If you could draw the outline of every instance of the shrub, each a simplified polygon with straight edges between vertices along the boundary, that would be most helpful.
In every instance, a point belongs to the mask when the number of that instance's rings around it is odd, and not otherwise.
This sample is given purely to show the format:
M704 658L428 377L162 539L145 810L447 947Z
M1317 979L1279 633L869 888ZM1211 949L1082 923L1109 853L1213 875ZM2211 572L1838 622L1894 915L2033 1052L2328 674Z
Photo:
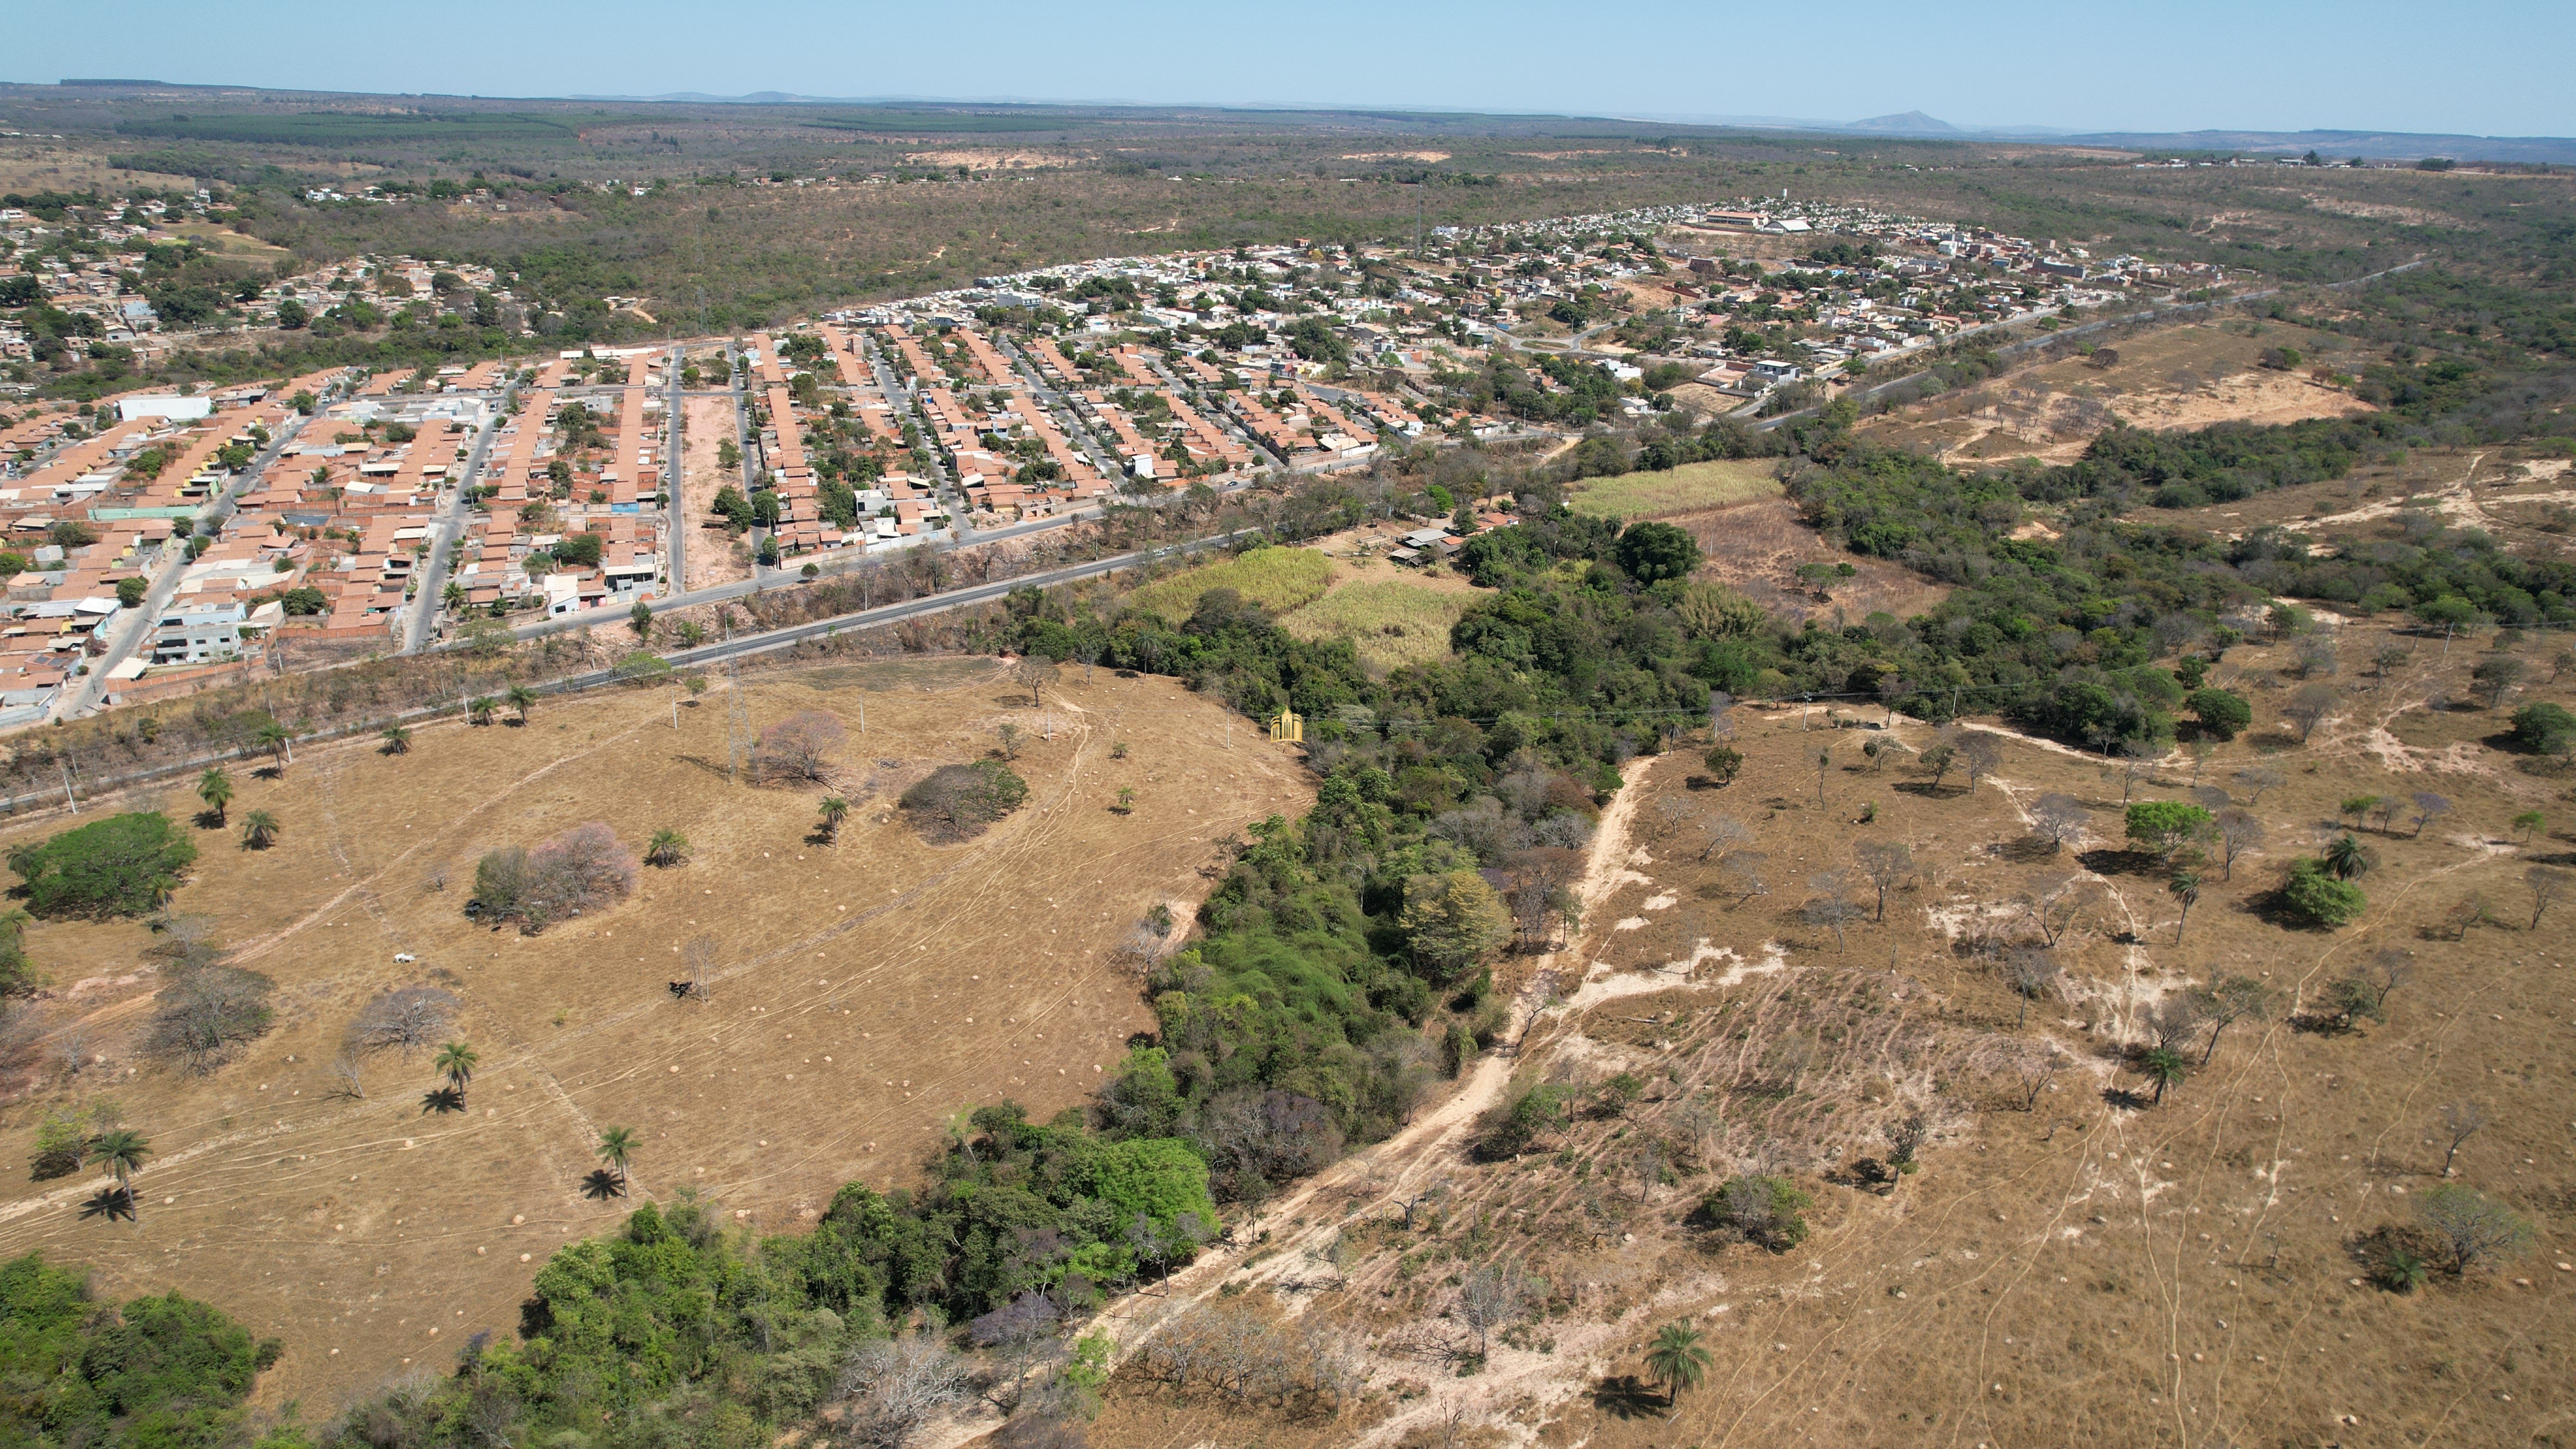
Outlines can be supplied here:
M1483 1160L1494 1161L1514 1157L1526 1150L1541 1132L1553 1127L1563 1120L1566 1088L1552 1085L1536 1085L1486 1114L1474 1143L1474 1155Z
M1774 1252L1782 1252L1801 1243L1809 1231L1801 1213L1813 1205L1813 1199L1781 1177L1747 1174L1732 1179L1702 1200L1702 1213L1708 1220Z
M196 859L196 847L158 811L119 815L57 835L40 844L12 850L7 864L24 879L29 911L38 917L99 919L138 916L158 908L179 885L181 872Z
M155 1015L142 1047L147 1055L174 1062L190 1073L208 1073L229 1060L239 1046L267 1034L276 1016L268 1001L275 983L259 972L223 965L210 965L189 971L157 994Z
M1643 585L1670 579L1686 579L1702 562L1701 551L1689 532L1669 523L1645 521L1630 524L1621 534L1613 549L1618 566Z
M2241 696L2222 688L2206 687L2191 692L2187 701L2203 729L2220 740L2231 740L2252 723L2251 704Z
M2513 742L2520 748L2538 753L2548 753L2557 741L2576 734L2576 715L2556 703L2538 702L2519 707L2511 716Z
M913 818L916 828L927 838L937 841L960 841L973 838L1026 799L1027 783L999 760L981 760L968 764L943 766L903 793L899 803Z
M496 924L514 921L532 935L554 922L614 903L632 892L638 871L635 860L605 823L590 822L549 838L532 851L513 847L488 852L478 863L474 890L467 913Z
M801 711L761 731L754 754L755 775L767 781L820 782L827 780L836 756L846 740L846 731L836 716L822 711Z
M2303 857L2293 863L2281 893L2281 901L2290 913L2307 924L2332 929L2356 919L2366 907L2366 897L2360 888L2335 877L2323 860Z
M2212 812L2201 806L2172 801L2140 801L2128 805L2126 813L2126 834L2128 839L2155 852L2161 858L2169 858L2184 845L2208 833L2214 821Z

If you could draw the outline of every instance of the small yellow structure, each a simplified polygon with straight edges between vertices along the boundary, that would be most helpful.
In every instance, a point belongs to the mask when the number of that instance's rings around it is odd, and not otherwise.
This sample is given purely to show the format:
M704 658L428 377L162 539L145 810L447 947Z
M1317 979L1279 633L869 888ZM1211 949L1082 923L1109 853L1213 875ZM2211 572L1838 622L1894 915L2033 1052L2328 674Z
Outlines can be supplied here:
M1303 719L1290 708L1283 706L1277 717L1270 723L1269 736L1273 742L1286 743L1303 743Z

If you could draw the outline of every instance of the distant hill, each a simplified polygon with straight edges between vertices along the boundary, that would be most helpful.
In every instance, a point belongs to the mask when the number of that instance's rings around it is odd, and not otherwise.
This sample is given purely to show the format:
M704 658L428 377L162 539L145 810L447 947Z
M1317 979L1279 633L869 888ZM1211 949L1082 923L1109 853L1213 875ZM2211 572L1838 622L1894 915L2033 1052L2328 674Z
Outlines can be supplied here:
M1969 133L1917 110L1876 117L1852 122L1836 129L1861 133L1899 135L1913 137L1935 137L1964 136Z

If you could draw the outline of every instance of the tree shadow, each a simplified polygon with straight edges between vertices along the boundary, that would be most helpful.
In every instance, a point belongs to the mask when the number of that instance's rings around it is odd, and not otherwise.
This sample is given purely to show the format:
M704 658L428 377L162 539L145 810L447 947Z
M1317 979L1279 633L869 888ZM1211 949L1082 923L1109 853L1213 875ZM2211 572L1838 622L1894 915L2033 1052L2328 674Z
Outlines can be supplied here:
M581 1190L583 1197L599 1201L624 1197L627 1192L627 1186L623 1179L613 1172L605 1168L592 1170L582 1181Z
M1685 788L1693 792L1726 788L1732 782L1720 780L1708 775L1700 774L1690 774L1685 781Z
M2142 1111L2153 1105L2151 1096L2120 1087L2108 1087L2101 1094L2106 1104L2116 1110Z
M211 809L198 811L193 818L194 827L203 830L220 830L228 827L228 818Z
M466 1096L462 1090L454 1087L443 1087L424 1093L422 1100L422 1111L424 1115L434 1113L443 1115L466 1112L467 1108Z
M128 1221L136 1221L136 1202L130 1189L111 1187L92 1196L83 1203L80 1213L82 1219L105 1217L112 1221L122 1218Z
M2076 858L2085 868L2097 874L2149 874L2158 872L2166 865L2163 860L2152 852L2107 847L2080 853Z
M2030 864L2054 858L2062 853L2062 844L2045 836L2028 835L2018 840L2005 842L1996 847L1996 853L2001 859L2018 864Z
M1914 795L1929 799L1946 797L1954 793L1964 793L1945 786L1937 786L1929 780L1905 780L1892 783L1890 788L1898 792Z
M1592 1397L1595 1410L1623 1420L1660 1417L1668 1408L1661 1393L1646 1386L1634 1375L1621 1375L1605 1379L1595 1386Z
M282 778L285 769L281 764L272 764L255 767L252 772L253 778L274 781Z

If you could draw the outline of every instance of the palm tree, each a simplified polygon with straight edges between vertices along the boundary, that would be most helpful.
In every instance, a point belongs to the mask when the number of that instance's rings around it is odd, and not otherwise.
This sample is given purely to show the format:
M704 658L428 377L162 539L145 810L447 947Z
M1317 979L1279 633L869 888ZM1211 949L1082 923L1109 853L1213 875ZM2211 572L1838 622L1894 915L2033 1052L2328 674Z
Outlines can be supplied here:
M291 763L293 731L282 723L273 721L259 729L255 736L255 743L278 760L280 770Z
M2201 878L2196 873L2185 871L2176 874L2169 880L2167 889L2181 902L2182 913L2177 923L2177 945L2181 941L2190 909L2196 902L2201 886Z
M665 868L684 862L688 857L689 843L686 837L676 829L664 828L657 831L651 836L645 856L647 863Z
M90 1143L89 1160L92 1164L105 1166L113 1175L119 1192L131 1198L130 1176L151 1152L149 1141L130 1129L117 1129L101 1134Z
M836 841L839 828L850 811L850 804L844 797L832 796L824 799L820 805L819 831L827 841Z
M1651 1379L1666 1385L1668 1405L1677 1407L1678 1392L1684 1388L1697 1388L1703 1381L1712 1363L1710 1352L1701 1344L1702 1332L1681 1324L1668 1324L1659 1330L1646 1352L1645 1359Z
M516 711L519 723L523 726L527 723L531 709L537 698L536 691L524 684L513 684L506 693L506 701Z
M408 753L411 733L407 727L399 724L389 726L380 733L384 743L384 753L397 755Z
M253 810L246 815L242 835L243 848L263 850L270 847L282 832L281 823L267 810Z
M480 725L489 725L498 707L498 701L488 695L471 699L467 707L471 722Z
M469 1084L479 1055L463 1042L450 1041L445 1043L433 1063L434 1069L447 1079L454 1090L461 1094Z
M442 595L442 602L446 608L452 611L462 608L467 601L467 593L458 582L450 581L446 586Z
M620 1126L611 1126L602 1131L596 1151L599 1157L608 1164L615 1173L621 1186L625 1185L628 1167L636 1142L632 1129Z
M199 778L196 794L215 816L218 828L227 823L227 808L234 794L233 782L227 771L219 766L207 769Z
M2158 1047L2146 1053L2141 1063L2142 1069L2155 1083L2154 1103L2159 1106L2168 1088L2181 1082L2187 1076L2188 1067L2178 1052L2166 1047Z
M2323 856L2325 865L2338 879L2350 880L2365 874L2372 865L2369 852L2352 833L2347 832L2326 847Z

